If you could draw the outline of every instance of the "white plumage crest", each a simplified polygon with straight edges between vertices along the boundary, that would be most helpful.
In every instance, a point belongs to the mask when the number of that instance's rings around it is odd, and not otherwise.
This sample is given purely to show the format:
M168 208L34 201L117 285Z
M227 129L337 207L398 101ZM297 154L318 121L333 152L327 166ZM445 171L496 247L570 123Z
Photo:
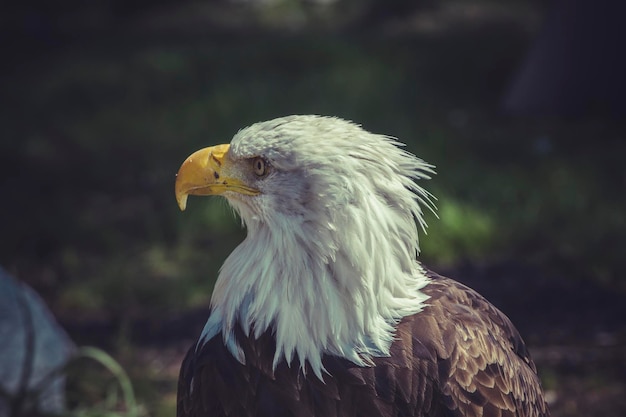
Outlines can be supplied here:
M429 178L433 167L400 148L401 144L388 137L367 132L357 125L340 119L317 116L290 116L253 125L238 132L232 140L230 150L232 160L243 162L259 155L267 160L271 167L270 174L250 184L262 192L257 196L225 194L231 205L238 211L248 230L247 238L233 251L222 267L212 298L212 313L202 333L200 344L222 332L226 344L235 357L245 364L245 357L237 345L233 332L238 322L249 335L257 337L271 327L276 337L275 367L283 358L290 364L296 357L302 369L307 361L316 375L321 379L323 370L321 359L324 354L338 355L362 366L368 365L370 357L388 355L396 323L403 317L421 311L427 298L420 290L429 282L418 262L418 224L425 229L422 207L433 208L430 194L416 184L415 180Z

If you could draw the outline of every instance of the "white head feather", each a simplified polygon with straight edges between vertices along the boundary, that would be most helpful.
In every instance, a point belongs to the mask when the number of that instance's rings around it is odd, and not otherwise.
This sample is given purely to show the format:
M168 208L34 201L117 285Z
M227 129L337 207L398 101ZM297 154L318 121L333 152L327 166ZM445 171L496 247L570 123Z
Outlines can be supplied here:
M262 156L272 168L269 174L253 185L262 192L256 197L227 192L225 196L240 215L248 230L247 238L232 252L223 265L212 296L212 313L202 333L200 344L221 332L226 344L237 359L244 364L245 358L234 337L234 328L238 322L247 334L257 337L271 327L276 337L275 367L283 358L290 364L296 356L303 370L307 361L318 378L322 378L322 355L337 355L363 366L369 365L371 356L387 356L394 337L395 324L403 317L421 311L427 298L420 290L429 282L418 262L418 225L425 228L422 207L432 208L430 194L415 184L414 180L428 178L433 167L398 147L399 143L388 137L367 132L355 124L336 118L316 116L290 116L255 124L238 132L232 140L229 152L233 160Z

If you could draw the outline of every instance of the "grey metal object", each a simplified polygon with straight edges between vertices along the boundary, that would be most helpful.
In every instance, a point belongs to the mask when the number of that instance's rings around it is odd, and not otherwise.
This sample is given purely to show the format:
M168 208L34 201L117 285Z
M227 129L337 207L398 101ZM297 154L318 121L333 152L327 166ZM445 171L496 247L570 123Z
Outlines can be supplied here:
M56 321L41 298L28 286L16 280L0 267L0 417L13 417L37 414L57 414L64 411L65 399L65 378L62 369L76 349L74 344Z

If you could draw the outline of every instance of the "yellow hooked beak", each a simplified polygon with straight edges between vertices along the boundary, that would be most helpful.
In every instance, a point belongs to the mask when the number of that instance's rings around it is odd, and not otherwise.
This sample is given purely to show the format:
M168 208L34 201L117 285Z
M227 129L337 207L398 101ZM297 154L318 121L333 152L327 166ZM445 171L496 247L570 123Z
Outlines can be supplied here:
M181 210L185 211L188 195L219 195L231 191L246 195L257 195L261 193L236 177L238 170L233 161L226 156L230 145L224 144L205 148L197 151L188 157L181 166L176 177L175 192L177 202Z

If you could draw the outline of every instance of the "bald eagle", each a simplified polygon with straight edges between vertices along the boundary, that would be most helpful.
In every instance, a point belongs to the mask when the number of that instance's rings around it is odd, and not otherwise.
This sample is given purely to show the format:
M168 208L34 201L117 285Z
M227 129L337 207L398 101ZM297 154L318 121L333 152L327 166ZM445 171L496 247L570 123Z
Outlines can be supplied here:
M506 316L475 291L459 283L429 271L418 262L418 229L426 227L422 210L433 207L430 194L414 181L429 178L434 168L401 148L400 143L389 137L368 132L356 124L337 118L308 115L295 115L258 123L239 131L229 143L198 150L185 160L177 175L175 190L178 204L184 211L189 195L220 195L225 197L247 227L247 237L223 263L212 295L208 319L197 342L190 348L182 364L179 381L177 413L179 417L238 416L342 416L515 416L524 417L549 415L534 364L517 330Z

